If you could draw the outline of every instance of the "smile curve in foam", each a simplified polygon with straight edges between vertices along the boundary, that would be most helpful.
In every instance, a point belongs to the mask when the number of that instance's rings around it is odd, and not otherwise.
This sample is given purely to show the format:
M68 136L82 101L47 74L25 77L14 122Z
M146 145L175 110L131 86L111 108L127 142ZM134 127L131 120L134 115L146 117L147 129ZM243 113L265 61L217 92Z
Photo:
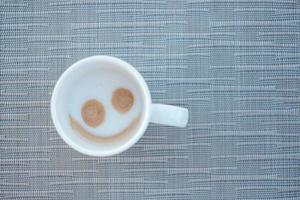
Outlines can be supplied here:
M70 115L69 114L69 119L71 127L76 131L82 136L89 140L101 143L104 142L109 142L118 141L128 137L132 135L136 126L139 122L140 121L140 117L139 116L133 119L129 125L121 131L116 133L111 136L105 137L101 136L97 136L91 133L82 127L78 121Z

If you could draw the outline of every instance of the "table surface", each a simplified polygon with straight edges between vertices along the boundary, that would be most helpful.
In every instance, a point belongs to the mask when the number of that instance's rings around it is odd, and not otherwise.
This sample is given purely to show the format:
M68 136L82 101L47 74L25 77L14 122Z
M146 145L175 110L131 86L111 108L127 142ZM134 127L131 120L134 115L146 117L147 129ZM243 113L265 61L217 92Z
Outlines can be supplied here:
M131 0L23 1L2 0L0 4L0 107L0 199L140 199L229 199L299 199L300 127L299 114L300 96L299 92L300 78L299 36L300 2L296 0L193 0L189 1L155 0L143 1ZM190 112L189 124L185 129L151 125L141 140L131 149L117 156L102 158L85 156L68 147L59 137L52 123L49 110L50 97L55 83L65 69L80 58L101 54L116 56L129 62L144 76L150 88L154 102L170 104L187 107Z

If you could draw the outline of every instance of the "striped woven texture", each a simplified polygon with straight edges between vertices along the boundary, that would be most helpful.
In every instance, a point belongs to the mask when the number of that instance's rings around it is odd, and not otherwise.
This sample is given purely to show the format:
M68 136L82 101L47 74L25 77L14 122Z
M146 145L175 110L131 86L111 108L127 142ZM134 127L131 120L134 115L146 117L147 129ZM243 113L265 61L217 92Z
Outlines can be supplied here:
M0 0L0 195L0 199L56 199L60 200L129 199L199 200L220 199L300 199L300 125L299 116L300 96L299 92L300 80L300 2L296 0L193 0L189 1L155 0L93 0L33 1ZM51 120L49 106L51 94L55 83L61 74L74 62L84 57L103 54L115 56L127 61L137 68L145 78L151 90L153 101L187 107L190 111L190 119L187 129L150 125L142 139L131 149L117 156L102 158L85 156L68 147L58 135Z

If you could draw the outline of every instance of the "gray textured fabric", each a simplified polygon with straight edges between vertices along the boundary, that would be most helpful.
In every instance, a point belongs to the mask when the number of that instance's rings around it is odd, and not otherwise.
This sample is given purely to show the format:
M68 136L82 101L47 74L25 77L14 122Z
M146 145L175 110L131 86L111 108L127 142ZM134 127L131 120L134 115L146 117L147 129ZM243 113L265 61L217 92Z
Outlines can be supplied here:
M0 150L0 199L159 199L300 199L300 193L300 129L299 112L300 98L299 94L300 78L299 40L300 4L297 0L239 0L145 1L129 0L27 1L2 0L0 4L0 62L1 66L0 77ZM74 62L85 57L98 54L114 55L129 62L142 73L150 87L154 101L188 107L190 111L190 122L186 129L151 125L141 140L131 149L115 157L100 158L84 156L68 147L57 134L50 118L49 103L54 84L64 70Z

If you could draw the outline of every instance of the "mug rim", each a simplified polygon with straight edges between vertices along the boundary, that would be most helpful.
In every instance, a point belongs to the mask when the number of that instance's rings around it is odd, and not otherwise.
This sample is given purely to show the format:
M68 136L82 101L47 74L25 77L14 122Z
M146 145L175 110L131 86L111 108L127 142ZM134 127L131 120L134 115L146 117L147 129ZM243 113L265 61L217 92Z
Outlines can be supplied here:
M51 117L55 127L58 133L63 140L71 147L81 153L91 156L109 156L117 154L122 152L128 149L134 145L143 135L145 131L148 126L150 117L151 95L148 86L145 81L141 74L130 64L123 60L115 57L104 55L95 55L97 56L92 56L81 59L74 63L65 70L61 75L57 81L53 90L51 101ZM144 101L144 109L143 107L144 116L138 128L132 137L122 145L110 150L106 151L94 151L83 147L75 142L69 137L67 135L71 133L66 133L58 119L56 109L57 106L58 92L61 88L65 79L69 77L70 73L84 66L84 63L91 60L96 62L99 61L109 61L114 63L123 68L135 78L141 89Z

